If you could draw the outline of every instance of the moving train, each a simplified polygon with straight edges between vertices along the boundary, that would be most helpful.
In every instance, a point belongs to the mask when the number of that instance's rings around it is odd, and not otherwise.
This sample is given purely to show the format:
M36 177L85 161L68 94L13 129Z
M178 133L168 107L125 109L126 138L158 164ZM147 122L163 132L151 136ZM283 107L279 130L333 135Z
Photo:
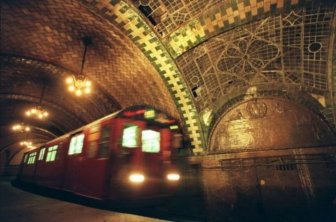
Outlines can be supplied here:
M175 160L177 152L181 145L182 137L181 130L176 119L171 118L167 115L149 106L133 106L109 115L55 139L35 149L25 153L22 160L17 178L18 181L50 188L57 189L96 199L109 200L124 198L140 198L157 197L170 194L180 186L182 179Z

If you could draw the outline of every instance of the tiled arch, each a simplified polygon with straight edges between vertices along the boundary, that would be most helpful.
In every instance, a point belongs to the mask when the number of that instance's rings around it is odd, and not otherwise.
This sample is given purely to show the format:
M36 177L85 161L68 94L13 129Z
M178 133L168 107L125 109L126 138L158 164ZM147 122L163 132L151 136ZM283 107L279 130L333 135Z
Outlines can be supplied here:
M94 2L85 0L85 4L96 13L104 17L121 30L126 33L129 38L140 48L160 74L171 94L180 113L183 118L186 130L191 141L191 145L195 153L203 152L204 145L201 133L201 128L196 109L191 98L191 95L186 86L180 72L171 56L162 43L156 34L146 22L139 14L133 6L124 1L98 1Z

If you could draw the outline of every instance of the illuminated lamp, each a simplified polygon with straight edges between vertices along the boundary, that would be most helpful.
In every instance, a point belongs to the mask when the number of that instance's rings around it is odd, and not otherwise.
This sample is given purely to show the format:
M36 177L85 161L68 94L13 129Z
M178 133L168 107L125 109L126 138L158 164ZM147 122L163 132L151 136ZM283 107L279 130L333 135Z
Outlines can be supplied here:
M27 117L31 117L42 120L49 116L49 115L48 111L43 108L42 109L41 103L42 105L42 101L45 91L46 87L46 83L47 82L43 81L43 86L40 97L38 105L29 109L26 112L25 110L25 114Z
M154 119L155 117L155 110L151 109L147 110L144 112L144 115L145 119Z
M180 175L177 173L168 173L166 176L167 180L172 181L176 181L180 180Z
M129 178L128 178L131 183L139 184L144 182L145 178L145 176L143 174L139 173L133 173L129 175Z
M170 128L171 130L175 130L179 128L177 125L171 125Z
M28 132L32 129L31 128L23 123L19 124L16 124L12 126L12 130L18 132Z
M21 146L25 146L28 147L32 146L32 142L30 141L21 141L20 144Z
M84 49L81 66L80 74L67 77L65 81L68 86L68 91L75 94L76 96L80 97L85 94L90 94L92 90L92 85L91 81L87 79L87 78L83 73L84 66L86 58L87 46L92 44L91 38L87 37L82 38L84 45Z

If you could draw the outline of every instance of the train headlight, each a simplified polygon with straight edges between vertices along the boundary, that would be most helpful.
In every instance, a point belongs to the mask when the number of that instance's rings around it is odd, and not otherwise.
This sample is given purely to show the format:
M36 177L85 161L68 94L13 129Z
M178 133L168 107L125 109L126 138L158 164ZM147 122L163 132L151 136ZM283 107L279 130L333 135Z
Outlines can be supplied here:
M142 183L143 183L145 179L145 176L143 174L139 173L133 173L129 175L129 181L133 183L139 183L137 184Z
M172 181L176 181L180 180L180 175L177 173L170 173L166 175L167 180Z

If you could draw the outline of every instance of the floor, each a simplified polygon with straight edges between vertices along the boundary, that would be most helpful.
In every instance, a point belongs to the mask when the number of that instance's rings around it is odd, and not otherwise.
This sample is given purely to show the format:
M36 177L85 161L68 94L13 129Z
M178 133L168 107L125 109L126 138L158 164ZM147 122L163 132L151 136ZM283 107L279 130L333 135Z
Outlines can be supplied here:
M40 222L44 221L53 222L65 222L69 221L74 222L109 222L116 221L120 222L161 221L166 221L159 219L136 215L129 213L123 213L86 206L79 203L73 203L52 198L24 191L16 187L11 184L11 178L0 178L0 217L1 222Z

